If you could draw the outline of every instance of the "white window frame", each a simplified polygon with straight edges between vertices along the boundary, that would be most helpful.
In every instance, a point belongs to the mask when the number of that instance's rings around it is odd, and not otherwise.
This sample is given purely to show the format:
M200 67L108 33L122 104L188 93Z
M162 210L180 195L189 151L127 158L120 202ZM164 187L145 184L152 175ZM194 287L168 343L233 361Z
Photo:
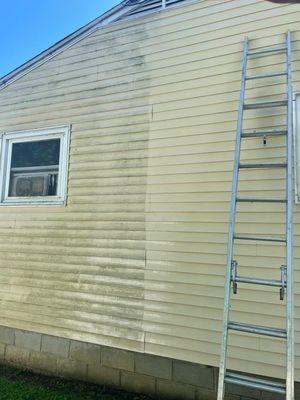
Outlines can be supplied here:
M295 202L300 205L300 92L298 93L294 93L294 112L293 114L294 118L293 122L294 128L294 170L295 192Z
M0 206L7 205L65 205L67 197L68 164L69 156L70 126L60 126L48 128L28 130L24 131L8 132L2 134L0 144ZM11 162L12 150L13 143L19 143L42 140L49 140L52 139L60 139L60 147L59 164L58 179L57 196L8 197L10 179Z

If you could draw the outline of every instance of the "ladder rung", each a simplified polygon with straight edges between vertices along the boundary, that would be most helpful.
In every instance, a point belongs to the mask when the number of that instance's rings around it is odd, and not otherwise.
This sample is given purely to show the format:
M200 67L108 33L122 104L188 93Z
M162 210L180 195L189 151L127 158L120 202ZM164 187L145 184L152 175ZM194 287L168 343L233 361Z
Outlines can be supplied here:
M278 382L262 379L256 378L234 373L230 373L228 372L225 376L225 382L244 386L261 390L268 391L281 394L285 394L286 392L285 385Z
M285 129L273 129L275 130L256 131L247 131L249 132L243 131L241 137L243 138L259 137L270 136L276 136L287 135L287 130Z
M288 103L287 100L277 100L273 101L268 101L252 103L244 104L244 108L245 110L250 109L266 108L273 107L287 106Z
M250 80L257 79L267 78L281 76L285 76L288 74L285 72L276 72L272 73L260 74L246 77L246 80Z
M269 198L265 197L257 198L237 197L236 201L239 202L256 202L273 203L286 203L286 201L285 199L275 198Z
M273 48L275 47L263 48L255 48L248 51L248 55L265 54L267 53L280 52L286 51L286 47L284 46L280 46L282 47Z
M236 276L234 280L236 282L243 283L260 285L267 286L278 287L282 287L282 282L279 280L265 279L252 277L242 276Z
M241 163L239 164L239 168L244 169L256 169L275 168L286 168L287 164L286 162L280 162L276 163Z
M286 330L277 328L273 328L255 325L243 323L229 322L228 325L228 329L255 334L281 338L285 339L287 336Z
M234 239L243 240L263 241L270 242L284 242L285 244L286 240L285 239L276 237L272 237L256 236L237 235L236 235L234 235Z

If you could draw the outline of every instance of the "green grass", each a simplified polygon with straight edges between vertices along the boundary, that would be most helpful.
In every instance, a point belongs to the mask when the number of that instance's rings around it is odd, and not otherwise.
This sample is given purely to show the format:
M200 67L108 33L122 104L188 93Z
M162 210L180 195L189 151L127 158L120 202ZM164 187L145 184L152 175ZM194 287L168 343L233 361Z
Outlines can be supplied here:
M0 365L0 399L3 400L151 400L152 398L148 396L140 395L111 389L96 385L74 381L65 380L52 377L47 377L31 373L28 371Z

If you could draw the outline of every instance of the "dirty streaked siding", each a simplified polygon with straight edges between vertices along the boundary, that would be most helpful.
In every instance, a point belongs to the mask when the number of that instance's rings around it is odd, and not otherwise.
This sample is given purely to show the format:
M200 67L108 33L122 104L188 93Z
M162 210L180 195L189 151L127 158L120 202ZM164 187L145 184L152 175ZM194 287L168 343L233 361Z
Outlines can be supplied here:
M96 32L0 92L0 131L26 129L72 123L68 207L0 207L0 324L177 358L217 366L219 358L227 232L237 109L239 95L242 41L248 35L255 47L282 42L288 28L293 32L293 57L294 89L300 91L300 5L275 5L271 2L254 0L204 0L130 21L114 24ZM244 371L281 376L284 359L280 341L235 334L231 338L230 366ZM278 292L272 289L243 287L233 305L233 319L279 327L284 324L284 307L280 304ZM284 254L280 245L244 243L237 247L236 256L243 274L278 278ZM276 234L284 233L284 213L281 205L243 205L238 216L238 233ZM283 195L284 176L280 171L265 171L258 173L243 172L239 188L244 195ZM260 139L245 140L243 160L281 160L284 153L284 138L270 138L264 148ZM270 99L284 96L283 79L278 77L249 83L248 99ZM297 379L300 380L299 271L299 205L295 206L296 352ZM283 109L247 112L246 128L281 126L284 122ZM249 61L250 73L284 69L283 56L274 55Z
M140 351L144 351L144 333L142 328L145 260L145 214L147 147L149 126L148 76L139 45L135 41L139 38L141 42L145 38L144 27L137 29L127 28L119 39L111 29L107 29L99 41L99 34L91 36L3 90L0 97L0 119L1 131L29 129L38 127L71 124L71 144L67 207L0 207L0 318L2 324L100 343ZM143 73L144 91L135 90L136 73ZM126 55L122 52L123 43L134 43Z

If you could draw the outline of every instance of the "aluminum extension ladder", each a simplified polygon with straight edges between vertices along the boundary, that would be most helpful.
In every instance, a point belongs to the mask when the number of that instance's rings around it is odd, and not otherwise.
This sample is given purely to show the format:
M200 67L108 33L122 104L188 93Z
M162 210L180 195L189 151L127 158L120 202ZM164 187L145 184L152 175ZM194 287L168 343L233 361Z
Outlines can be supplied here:
M224 400L226 383L235 384L281 394L286 396L286 400L294 400L294 319L293 310L294 306L293 283L293 223L292 218L293 196L293 110L291 64L291 33L287 32L285 44L257 49L248 49L248 38L244 40L242 71L242 76L238 115L237 131L234 164L231 201L231 206L228 241L223 324L218 391L218 400ZM258 379L254 377L227 371L226 367L228 340L230 330L245 332L256 335L262 335L279 338L286 341L286 384L266 379ZM273 286L280 288L280 299L283 300L286 290L286 329L267 327L231 321L229 318L230 310L231 286L235 295L239 283ZM239 276L237 272L237 262L234 258L234 246L235 240L252 240L266 242L281 242L285 246L286 256L286 265L281 267L281 279L275 280L243 276ZM271 237L239 235L235 233L236 209L239 202L251 202L283 203L286 210L286 232L283 238ZM286 193L285 198L247 198L238 196L238 182L239 170L253 169L284 168L286 172ZM286 136L286 162L250 164L252 163L240 163L241 142L243 138L254 138L261 137L265 140L267 136ZM250 79L268 78L281 75L286 77L287 87L287 98L283 100L249 103L245 103L246 82ZM266 108L270 107L283 107L287 110L286 127L282 129L266 129L259 131L249 131L243 130L243 120L244 110ZM280 52L286 53L286 71L253 76L247 76L247 59L251 56L262 56L272 53L276 54Z

